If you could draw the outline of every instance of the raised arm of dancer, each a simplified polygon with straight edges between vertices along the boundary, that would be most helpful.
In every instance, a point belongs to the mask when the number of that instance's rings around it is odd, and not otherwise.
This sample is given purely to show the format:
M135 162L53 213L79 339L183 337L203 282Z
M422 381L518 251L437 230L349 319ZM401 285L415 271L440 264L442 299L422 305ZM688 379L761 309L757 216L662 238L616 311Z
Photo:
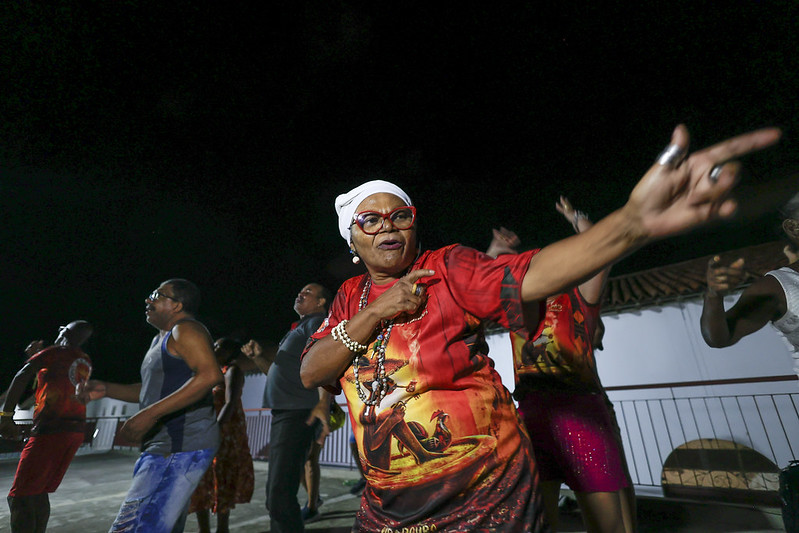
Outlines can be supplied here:
M122 384L109 382L98 380L89 380L81 393L80 398L85 402L97 400L107 397L127 402L138 403L142 384L141 383L129 384Z
M689 136L686 128L681 125L675 129L669 147L635 187L625 205L598 222L587 231L547 246L533 257L522 284L522 298L526 301L540 300L590 278L606 267L646 244L655 240L687 231L716 218L730 217L736 209L736 202L728 196L736 182L740 165L730 160L776 143L781 133L775 129L763 129L736 137L684 157L688 150Z
M586 214L574 208L568 198L561 196L556 204L556 210L563 215L566 219L573 227L576 233L580 233L586 231L592 227L593 223ZM578 288L583 298L590 304L598 304L600 299L611 268L610 264L600 272L586 281L580 284Z
M755 332L770 322L785 314L787 306L784 290L774 276L764 276L758 279L743 292L738 300L729 310L725 311L723 301L725 294L740 284L744 278L744 259L739 259L728 265L723 265L717 255L709 261L707 271L707 290L704 297L703 311L700 321L702 335L707 344L712 347L719 348L733 345L745 336Z
M270 346L264 347L257 341L252 339L242 347L242 352L257 366L259 370L265 374L267 374L274 361L277 349L275 346Z

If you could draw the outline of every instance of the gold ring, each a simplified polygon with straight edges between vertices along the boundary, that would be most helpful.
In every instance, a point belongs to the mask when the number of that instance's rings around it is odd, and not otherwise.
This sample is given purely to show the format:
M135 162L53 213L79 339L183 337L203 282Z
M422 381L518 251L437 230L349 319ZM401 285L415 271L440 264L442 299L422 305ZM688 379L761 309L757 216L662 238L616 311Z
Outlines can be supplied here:
M423 286L419 285L418 283L414 283L412 287L412 293L417 296L421 296L423 290Z

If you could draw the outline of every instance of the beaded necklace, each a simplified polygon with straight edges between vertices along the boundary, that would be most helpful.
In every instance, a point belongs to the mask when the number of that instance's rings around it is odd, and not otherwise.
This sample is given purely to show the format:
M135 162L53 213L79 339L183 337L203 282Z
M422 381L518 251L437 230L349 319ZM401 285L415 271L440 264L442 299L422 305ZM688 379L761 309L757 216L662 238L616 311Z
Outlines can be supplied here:
M382 330L378 335L375 343L373 347L373 356L377 356L377 364L374 375L372 400L368 396L361 386L359 379L359 365L360 355L356 354L353 361L353 369L356 388L357 393L360 399L364 404L372 406L379 404L385 396L388 388L385 367L385 352L393 326L393 320L381 321ZM369 294L372 282L371 276L367 278L359 303L359 311L363 309L367 304Z

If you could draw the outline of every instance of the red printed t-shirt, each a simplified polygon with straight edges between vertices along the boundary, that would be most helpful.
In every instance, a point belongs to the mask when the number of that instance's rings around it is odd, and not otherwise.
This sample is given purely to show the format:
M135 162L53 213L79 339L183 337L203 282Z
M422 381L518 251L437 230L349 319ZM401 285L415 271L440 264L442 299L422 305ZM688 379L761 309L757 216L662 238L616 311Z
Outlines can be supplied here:
M75 431L82 431L86 413L85 405L76 399L76 394L89 379L92 369L90 357L78 348L66 346L52 346L33 355L27 362L39 368L36 379L36 403L33 417L35 430L39 433L55 433Z
M515 333L511 333L514 357L514 366L517 385L516 396L528 388L570 390L585 392L599 392L603 390L598 376L593 346L593 339L598 323L600 306L587 303L576 287L567 292L548 299L545 316L532 340L528 340Z
M515 532L542 531L543 525L537 490L537 476L529 440L521 426L511 398L488 356L481 322L484 318L524 334L519 287L534 252L494 259L476 250L456 245L422 254L409 270L432 269L436 274L419 281L426 287L426 301L414 315L395 319L386 350L385 366L391 389L376 407L367 406L357 395L353 367L348 368L338 382L348 401L350 416L368 482L356 520L356 530L390 533L404 531L474 531ZM340 321L355 316L368 276L364 275L346 281L335 296L328 318L311 338L311 343L327 335ZM359 379L363 391L368 395L376 363L373 346L359 360ZM391 285L371 286L369 303Z

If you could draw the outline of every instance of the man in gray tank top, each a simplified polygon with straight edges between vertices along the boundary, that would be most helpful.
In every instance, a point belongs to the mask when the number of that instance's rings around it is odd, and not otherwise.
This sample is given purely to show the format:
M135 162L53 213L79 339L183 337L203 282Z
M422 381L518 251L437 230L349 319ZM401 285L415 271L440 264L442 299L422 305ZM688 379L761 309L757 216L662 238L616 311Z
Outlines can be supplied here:
M142 453L135 466L132 485L110 530L114 532L141 531L164 533L183 530L190 497L216 453L220 439L210 390L223 379L213 352L211 337L204 325L194 319L199 302L199 290L193 283L182 279L172 279L164 282L146 298L146 320L159 331L152 342L141 366L141 383L125 385L92 380L87 384L84 394L86 399L96 400L105 396L129 402L139 402L140 411L126 421L120 431L121 436L131 442L141 442Z

